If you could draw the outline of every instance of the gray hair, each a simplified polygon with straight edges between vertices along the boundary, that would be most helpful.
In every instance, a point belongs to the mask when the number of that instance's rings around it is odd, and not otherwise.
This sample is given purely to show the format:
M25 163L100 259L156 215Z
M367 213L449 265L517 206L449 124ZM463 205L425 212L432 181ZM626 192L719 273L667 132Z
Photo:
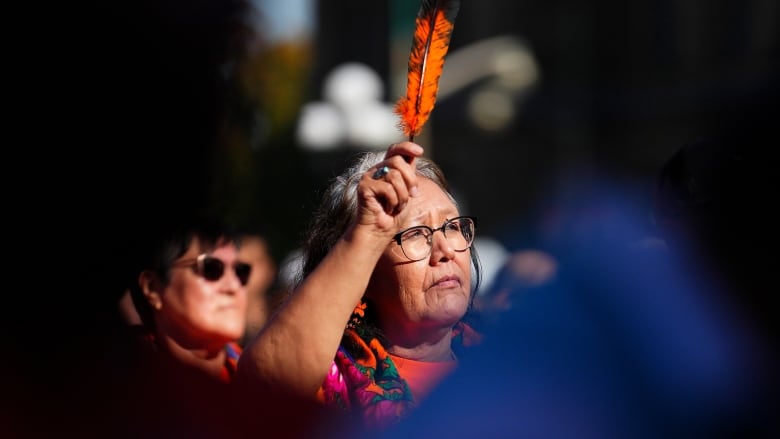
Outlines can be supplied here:
M311 273L345 232L356 216L357 208L357 186L363 174L371 168L375 166L385 158L385 151L377 152L362 152L351 165L340 175L335 178L325 192L310 224L307 231L302 251L302 264L298 282ZM423 157L415 159L417 174L430 180L439 186L457 206L457 202L450 190L449 185L441 169L430 159ZM476 249L472 246L471 257L476 279L473 290L475 292L480 283L481 271Z

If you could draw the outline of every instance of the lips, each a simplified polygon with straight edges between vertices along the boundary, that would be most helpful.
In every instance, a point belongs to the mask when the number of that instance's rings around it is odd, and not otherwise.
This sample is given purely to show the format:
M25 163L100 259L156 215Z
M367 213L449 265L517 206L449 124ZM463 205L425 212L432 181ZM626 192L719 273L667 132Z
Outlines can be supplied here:
M459 276L449 275L438 279L433 283L432 288L453 288L461 286L461 282Z
M220 311L231 311L239 309L237 304L225 304L217 307L217 310Z

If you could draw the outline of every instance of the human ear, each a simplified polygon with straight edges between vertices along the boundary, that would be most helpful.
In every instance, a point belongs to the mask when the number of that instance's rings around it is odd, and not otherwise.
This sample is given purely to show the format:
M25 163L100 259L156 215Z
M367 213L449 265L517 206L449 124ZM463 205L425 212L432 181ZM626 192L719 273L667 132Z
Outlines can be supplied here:
M139 275L138 282L141 290L147 301L153 309L159 311L162 307L161 293L162 283L156 273L151 270L144 270Z

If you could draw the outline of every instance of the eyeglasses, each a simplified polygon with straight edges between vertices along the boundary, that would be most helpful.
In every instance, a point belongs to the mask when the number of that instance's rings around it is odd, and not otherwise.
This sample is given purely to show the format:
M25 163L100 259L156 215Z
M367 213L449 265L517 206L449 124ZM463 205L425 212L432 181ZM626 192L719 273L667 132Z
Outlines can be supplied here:
M423 259L430 255L433 239L434 232L441 231L450 246L457 252L461 252L471 247L474 240L474 236L476 224L476 218L469 216L461 216L445 221L441 227L434 229L424 225L412 227L402 231L395 235L393 239L401 248L405 256L412 261L418 261Z
M212 282L220 280L224 276L226 263L219 258L206 254L201 254L194 261L198 273L205 279ZM251 265L243 262L233 262L232 267L242 286L246 286L248 282L252 269ZM178 261L175 265L184 264L192 264L193 260L186 260L182 261Z

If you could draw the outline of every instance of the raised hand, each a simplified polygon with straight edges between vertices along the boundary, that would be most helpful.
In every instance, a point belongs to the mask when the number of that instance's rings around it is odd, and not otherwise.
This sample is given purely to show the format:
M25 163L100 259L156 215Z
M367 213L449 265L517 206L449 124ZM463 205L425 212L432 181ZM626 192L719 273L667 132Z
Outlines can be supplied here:
M423 154L423 148L415 143L407 141L391 145L388 149L384 160L364 173L358 186L358 205L357 224L376 227L376 231L384 233L393 232L398 229L398 217L408 202L409 198L417 195L416 158Z

